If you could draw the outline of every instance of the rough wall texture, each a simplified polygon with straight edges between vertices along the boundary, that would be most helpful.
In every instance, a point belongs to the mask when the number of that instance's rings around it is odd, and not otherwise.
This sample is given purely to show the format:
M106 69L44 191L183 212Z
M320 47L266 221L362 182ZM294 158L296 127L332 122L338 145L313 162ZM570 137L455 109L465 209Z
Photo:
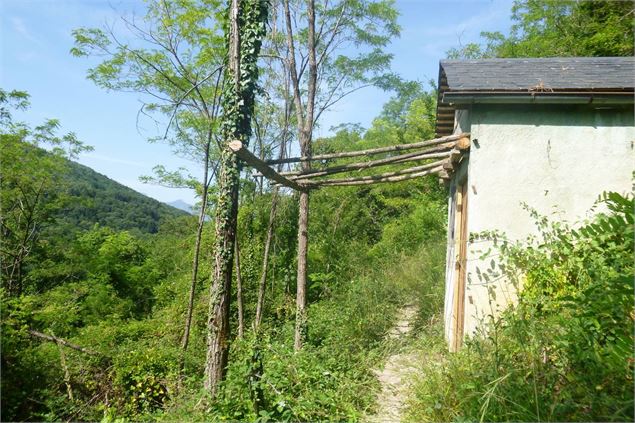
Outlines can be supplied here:
M469 197L468 206L468 227L470 235L493 230L504 232L509 239L521 239L536 232L536 227L528 212L523 208L522 202L553 220L575 222L588 217L588 212L602 191L631 192L635 135L633 107L599 108L589 106L541 105L476 105L472 106L469 117L472 140L468 170ZM515 289L505 280L487 281L481 276L490 266L491 258L480 257L490 246L487 241L468 242L465 308L465 336L473 334L485 316L497 313L515 298ZM446 325L452 315L446 310ZM446 337L451 338L452 334L446 329Z

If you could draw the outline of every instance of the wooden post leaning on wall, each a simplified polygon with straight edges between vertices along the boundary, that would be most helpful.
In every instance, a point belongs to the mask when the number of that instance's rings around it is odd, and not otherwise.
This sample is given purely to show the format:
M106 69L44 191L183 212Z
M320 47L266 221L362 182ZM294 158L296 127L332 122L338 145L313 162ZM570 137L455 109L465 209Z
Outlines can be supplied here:
M462 345L464 333L465 305L466 274L467 254L467 205L468 199L467 180L456 189L456 212L455 227L458 235L456 238L455 253L456 251L455 262L454 296L453 313L453 338L451 346L451 351L455 352L459 350Z

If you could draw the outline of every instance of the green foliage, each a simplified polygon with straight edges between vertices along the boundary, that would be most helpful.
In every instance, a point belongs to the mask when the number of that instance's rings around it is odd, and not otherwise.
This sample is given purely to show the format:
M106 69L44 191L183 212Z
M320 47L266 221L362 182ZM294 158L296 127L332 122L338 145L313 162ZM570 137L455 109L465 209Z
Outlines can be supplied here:
M512 19L514 23L511 28L510 35L506 37L498 32L482 32L485 45L470 44L460 49L453 49L448 52L449 58L515 57L555 57L578 56L632 56L634 51L634 34L633 20L635 9L631 1L592 0L515 0L512 9Z
M520 294L518 304L505 312L500 319L491 322L485 337L473 339L463 351L449 358L447 364L436 371L431 371L416 389L416 399L411 409L411 419L498 421L502 420L529 421L631 421L634 415L633 390L633 246L634 199L609 192L596 207L601 214L575 230L537 216L541 237L528 243L512 244L499 239L502 256L501 266L507 276L524 287Z
M348 0L333 2L318 1L316 5L316 27L328 29L317 43L317 54L319 58L322 84L321 93L324 97L317 100L321 107L329 107L331 101L344 95L353 88L362 84L371 84L385 88L394 80L394 76L388 72L392 55L385 52L384 48L392 38L399 36L400 28L397 21L398 13L392 0ZM341 49L342 45L355 45L355 55L347 54ZM305 28L299 28L295 30L304 41L307 36ZM306 46L306 42L301 43Z
M420 321L426 322L442 300L442 286L436 283L443 273L444 243L436 241L420 246L412 252L384 257L380 259L365 257L361 249L356 252L362 255L350 269L341 271L335 276L330 293L312 304L309 310L310 328L306 344L302 351L294 352L291 342L294 326L293 314L277 321L267 320L267 329L256 337L249 331L243 340L235 340L232 345L230 366L217 400L206 408L196 411L195 404L200 401L200 393L195 390L172 402L164 412L157 412L151 417L162 420L312 421L333 420L358 421L371 412L378 385L371 369L378 366L388 346L384 341L386 332L392 327L396 308L405 301L412 301L413 295L422 303ZM367 263L359 268L360 260ZM401 266L392 266L397 260Z
M173 310L174 292L170 294L170 306L153 313L154 297L169 285L173 284L176 273L171 263L177 263L180 268L188 258L187 250L174 243L174 236L184 236L167 228L161 234L164 238L152 244L124 232L118 232L105 228L97 227L79 235L60 258L68 264L55 275L52 289L40 282L43 292L7 299L3 291L2 326L3 370L3 391L12 393L2 397L3 420L33 419L54 420L78 418L96 420L113 413L137 416L161 406L173 388L167 381L174 380L178 351L176 339L179 311ZM75 400L69 400L66 396L58 348L53 344L30 337L26 329L33 329L64 338L75 344L100 352L104 357L94 357L68 349L65 353ZM44 273L35 273L34 280L46 277ZM34 402L33 397L43 401Z
M264 318L257 337L251 332L272 194L260 192L252 181L242 180L238 232L241 248L245 308L246 336L241 341L232 334L227 378L213 403L200 389L206 349L208 298L215 227L206 221L202 241L202 260L195 298L190 347L184 357L183 381L178 380L179 347L190 279L195 220L186 216L159 219L157 233L142 233L143 223L127 213L109 215L105 225L95 226L89 215L102 222L101 209L124 207L110 202L109 197L125 199L127 194L119 191L100 178L80 171L74 178L81 188L70 188L73 194L85 192L95 201L79 200L76 209L66 208L71 217L52 217L37 265L29 268L27 274L37 288L3 301L2 316L3 373L2 420L205 420L358 420L371 411L378 385L370 369L378 365L387 347L383 340L393 321L394 311L416 291L424 303L431 294L438 301L440 287L433 284L442 270L445 195L434 179L361 188L343 187L316 191L312 197L309 298L309 331L304 351L293 352L297 198L281 191L279 199L269 266ZM435 95L425 92L418 83L409 88L418 87L416 96L406 87L367 132L355 127L342 130L334 138L319 140L320 150L350 150L429 137ZM58 345L28 335L28 328L57 336L104 355L96 358L66 347L65 351L74 399L68 399ZM132 198L130 204L153 219L145 204ZM73 210L81 213L76 229L69 230ZM431 307L422 307L421 322L428 320ZM231 327L236 328L236 310L232 300ZM98 208L82 211L93 204Z
M58 188L65 170L65 157L72 157L80 153L91 149L78 140L73 132L60 136L56 134L60 126L57 120L51 119L33 129L23 122L13 122L10 109L25 110L29 106L28 93L17 91L6 92L0 88L0 148L3 152L0 156L0 208L0 232L2 239L0 273L2 285L10 295L20 295L28 284L25 280L26 268L34 263L34 252L37 248L42 232L65 202L64 192ZM43 149L44 147L51 148L50 154Z

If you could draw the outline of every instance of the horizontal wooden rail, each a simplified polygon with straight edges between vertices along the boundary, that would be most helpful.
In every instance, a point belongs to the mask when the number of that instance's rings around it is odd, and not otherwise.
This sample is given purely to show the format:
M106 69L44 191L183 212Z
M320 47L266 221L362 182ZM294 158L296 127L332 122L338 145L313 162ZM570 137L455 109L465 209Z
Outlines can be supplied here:
M432 164L415 167L399 171L389 172L377 175L326 180L306 182L309 188L328 186L340 186L367 185L376 183L397 182L411 179L443 171L443 163L446 161L440 161Z
M331 183L325 184L321 184L317 185L318 187L325 186L345 186L364 185L368 185L378 183L396 182L413 179L438 172L442 170L442 166L425 171L399 176L380 178L375 177L371 180L362 179L364 180L357 180L350 178L354 180L347 181L335 182L335 180Z
M426 153L418 155L411 157L403 158L391 164L402 164L402 163L418 161L433 158L445 158L450 156L451 150L444 149L444 150L438 153Z
M312 178L357 170L362 170L375 167L393 164L400 164L410 161L449 157L450 151L454 144L453 143L446 146L441 146L430 149L427 154L421 154L421 152L415 152L368 162L354 163L322 169L313 169L302 172L298 172L289 178L297 181Z
M248 165L258 170L261 174L269 179L274 181L281 185L300 191L307 190L302 185L283 176L275 171L264 162L254 155L247 149L243 145L241 141L236 140L229 143L230 150L235 153L237 157L244 161Z
M322 160L353 157L364 156L399 151L422 148L446 143L454 141L462 146L466 144L469 146L470 133L464 133L408 144L402 144L357 151L346 152L325 154L308 157L306 156L272 160L265 161L268 165Z

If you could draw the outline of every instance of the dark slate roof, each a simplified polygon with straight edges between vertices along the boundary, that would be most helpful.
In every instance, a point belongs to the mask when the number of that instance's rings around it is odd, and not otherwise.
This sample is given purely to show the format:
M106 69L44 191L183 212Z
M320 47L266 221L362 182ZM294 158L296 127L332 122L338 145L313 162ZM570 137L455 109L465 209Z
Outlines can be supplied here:
M635 57L571 57L567 58L528 58L506 59L452 60L440 61L438 86L437 121L436 134L440 136L452 134L454 127L455 103L477 98L498 101L506 97L506 103L521 102L529 97L532 101L540 96L549 97L552 103L563 101L567 95L594 95L596 100L602 95L610 99L619 97L632 104L635 87Z
M514 90L526 90L538 87L551 90L598 90L631 89L635 87L635 57L574 57L570 58L538 58L463 60L444 60L439 63L445 74L449 91Z

